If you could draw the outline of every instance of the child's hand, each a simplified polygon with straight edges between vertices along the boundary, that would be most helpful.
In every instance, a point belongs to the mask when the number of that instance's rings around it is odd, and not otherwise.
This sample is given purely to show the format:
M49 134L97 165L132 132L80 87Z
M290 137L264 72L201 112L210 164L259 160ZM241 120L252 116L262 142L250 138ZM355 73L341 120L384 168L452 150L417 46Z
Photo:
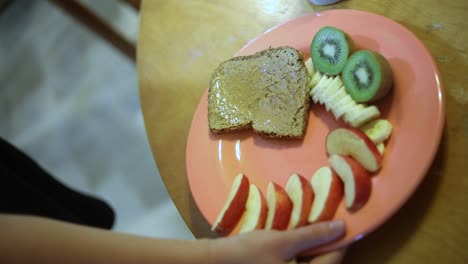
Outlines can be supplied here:
M303 251L317 247L337 239L343 236L345 232L344 221L337 221L314 224L289 231L270 231L260 230L232 237L212 240L210 248L211 263L223 263L227 264L232 263L240 264L241 263L258 264L262 263L275 264L296 263L295 258ZM344 254L344 250L339 250L318 256L306 263L323 264L339 264Z

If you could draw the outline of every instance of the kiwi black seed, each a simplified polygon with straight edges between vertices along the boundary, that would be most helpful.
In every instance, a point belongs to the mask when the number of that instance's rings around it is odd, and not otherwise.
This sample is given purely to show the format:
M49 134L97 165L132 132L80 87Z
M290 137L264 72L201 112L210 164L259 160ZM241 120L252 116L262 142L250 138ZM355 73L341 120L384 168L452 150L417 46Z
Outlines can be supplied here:
M369 50L362 50L352 54L346 63L343 69L342 76L343 82L347 92L358 103L375 101L387 95L393 85L393 76L391 68L386 58L379 53Z
M310 48L310 52L314 66L319 71L328 75L336 75L341 73L351 51L353 46L351 38L341 30L330 26L327 26L320 29L313 38Z

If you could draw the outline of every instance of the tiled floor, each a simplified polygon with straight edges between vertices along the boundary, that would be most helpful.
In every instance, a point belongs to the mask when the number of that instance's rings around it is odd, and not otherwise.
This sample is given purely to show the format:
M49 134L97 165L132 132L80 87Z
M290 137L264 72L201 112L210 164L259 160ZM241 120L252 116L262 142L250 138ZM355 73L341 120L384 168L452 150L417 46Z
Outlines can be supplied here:
M0 136L4 137L28 153L63 182L79 190L97 195L108 201L115 208L117 215L115 230L124 232L150 236L180 238L193 238L174 206L165 189L147 143L138 96L136 67L127 58L67 16L47 1L14 1L0 16ZM89 4L129 38L135 40L138 27L138 16L130 7L119 5L117 1L80 1Z

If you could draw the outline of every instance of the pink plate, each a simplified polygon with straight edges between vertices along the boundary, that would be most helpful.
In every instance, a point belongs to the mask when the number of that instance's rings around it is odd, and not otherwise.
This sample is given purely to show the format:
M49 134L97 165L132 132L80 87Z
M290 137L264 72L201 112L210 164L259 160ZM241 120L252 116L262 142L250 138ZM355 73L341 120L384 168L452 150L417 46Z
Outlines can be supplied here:
M430 54L420 41L409 31L399 24L387 18L366 12L351 10L335 10L305 15L274 27L246 45L235 55L248 55L267 48L288 45L308 54L311 40L316 32L322 27L328 25L340 28L351 35L358 48L377 50L387 58L394 72L395 83L393 92L377 104L382 113L382 117L388 119L394 126L394 132L387 143L382 169L372 178L373 190L368 203L361 209L354 213L347 212L342 202L336 213L335 219L344 219L347 226L347 234L343 239L314 251L319 252L347 245L359 239L379 226L396 212L409 198L423 179L436 153L441 138L444 121L444 98L438 70ZM208 129L207 110L207 92L206 90L194 115L188 139L186 154L186 163L188 179L193 196L201 212L210 224L214 222L226 199L233 179L241 171L265 193L268 181L273 181L284 186L291 173L298 173L309 179L317 168L328 164L325 146L325 137L330 130L345 125L337 120L320 105L312 105L310 113L309 122L305 138L301 141L279 140L265 139L248 131L222 135L212 135Z

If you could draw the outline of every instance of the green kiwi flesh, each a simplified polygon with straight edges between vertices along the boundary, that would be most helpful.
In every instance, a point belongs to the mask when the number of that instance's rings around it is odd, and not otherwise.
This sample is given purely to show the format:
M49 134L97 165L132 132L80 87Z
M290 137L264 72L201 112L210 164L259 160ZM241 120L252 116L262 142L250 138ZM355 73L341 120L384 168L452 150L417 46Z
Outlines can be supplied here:
M352 48L352 40L348 35L341 30L330 26L327 26L320 29L315 35L311 43L310 52L314 66L319 71L328 75L336 75L341 73L346 62L349 56L350 51Z
M343 69L342 78L345 88L349 95L358 103L371 102L378 100L387 95L393 85L393 75L388 61L380 54L374 51L366 50L362 50L356 52L350 56Z

